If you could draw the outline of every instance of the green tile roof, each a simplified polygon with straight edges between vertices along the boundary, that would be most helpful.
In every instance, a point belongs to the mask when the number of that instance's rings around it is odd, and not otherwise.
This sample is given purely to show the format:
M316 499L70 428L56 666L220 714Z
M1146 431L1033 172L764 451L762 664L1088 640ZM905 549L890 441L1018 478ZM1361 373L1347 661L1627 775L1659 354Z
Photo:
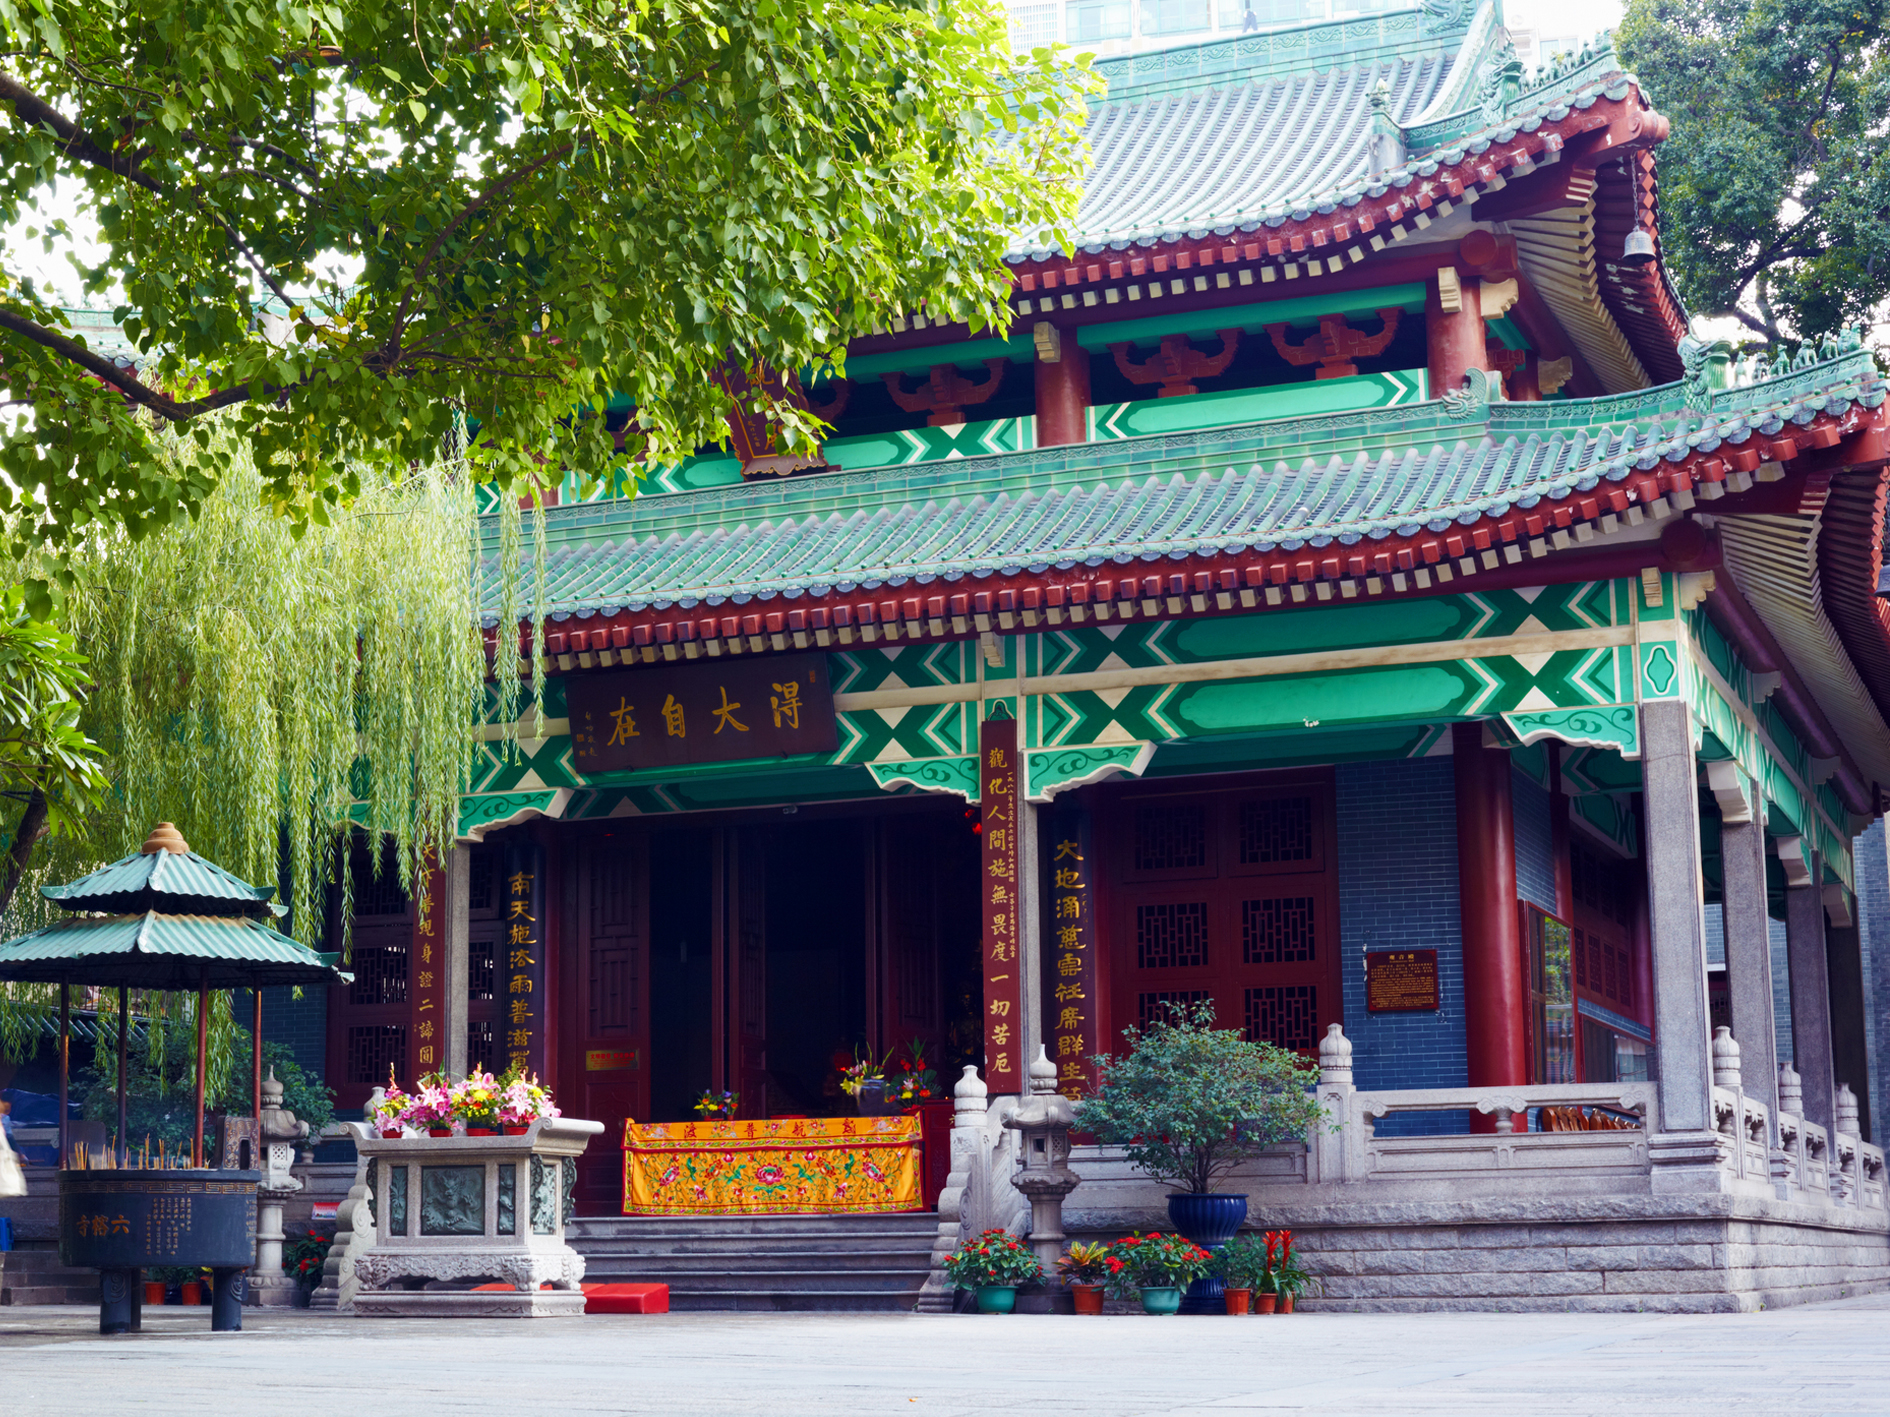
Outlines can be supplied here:
M0 944L0 981L100 984L148 989L187 990L206 983L209 988L262 987L287 984L322 985L348 982L350 977L333 968L333 957L309 950L262 921L243 917L148 913L73 917Z
M159 850L133 854L66 884L41 888L41 895L67 909L125 914L154 910L211 915L286 915L285 907L270 903L275 889L253 886L195 853Z
M1625 481L1632 475L1860 405L1877 408L1886 392L1868 352L1858 351L1741 387L1692 397L1681 383L1594 400L1481 404L1465 398L887 469L838 473L550 510L547 600L557 616L724 605L1004 575L1229 553L1295 551L1447 531ZM496 562L488 560L487 625L496 623ZM532 603L528 554L524 603Z

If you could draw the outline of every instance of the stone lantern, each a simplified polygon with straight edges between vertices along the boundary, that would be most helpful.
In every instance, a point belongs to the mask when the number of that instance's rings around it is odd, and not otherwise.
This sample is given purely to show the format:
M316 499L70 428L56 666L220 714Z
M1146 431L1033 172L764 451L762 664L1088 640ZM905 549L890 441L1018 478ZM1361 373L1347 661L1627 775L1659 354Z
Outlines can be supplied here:
M1064 1199L1081 1181L1069 1165L1070 1137L1075 1121L1075 1105L1056 1092L1056 1067L1041 1046L1037 1058L1028 1066L1030 1093L1002 1124L1020 1134L1020 1167L1013 1177L1013 1186L1030 1200L1031 1208L1031 1246L1048 1276L1063 1250L1062 1207Z
M291 1173L296 1145L308 1137L310 1128L283 1105L284 1087L271 1071L262 1084L260 1183L258 1191L257 1258L249 1283L250 1302L256 1306L287 1307L294 1304L297 1281L282 1270L282 1250L285 1237L282 1225L283 1203L304 1184Z

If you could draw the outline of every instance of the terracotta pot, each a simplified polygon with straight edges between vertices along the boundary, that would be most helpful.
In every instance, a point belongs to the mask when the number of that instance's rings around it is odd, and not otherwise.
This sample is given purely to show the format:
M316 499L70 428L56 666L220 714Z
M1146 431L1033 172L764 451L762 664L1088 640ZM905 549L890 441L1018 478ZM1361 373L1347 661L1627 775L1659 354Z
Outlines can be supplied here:
M162 1306L165 1301L165 1295L166 1285L160 1281L146 1281L143 1286L143 1304L151 1306Z
M507 1124L502 1129L504 1136L524 1136L530 1131L530 1124L522 1125Z
M447 1127L429 1127L427 1130L430 1137L440 1138L441 1137L449 1137L453 1135L453 1129L449 1126Z
M493 1136L499 1134L495 1128L487 1127L475 1127L469 1126L466 1130L466 1136Z
M1275 1313L1278 1296L1275 1292L1263 1292L1253 1295L1251 1313L1262 1315L1271 1315Z
M1103 1311L1104 1290L1100 1285L1074 1285L1071 1290L1076 1314L1100 1315Z
M379 1135L384 1139L392 1140L401 1138L404 1134L403 1129L398 1128L390 1129L382 1128Z
M1280 1295L1280 1303L1278 1312L1282 1314L1292 1314L1295 1310L1295 1298L1293 1294L1288 1293Z
M181 1303L185 1306L202 1306L205 1301L204 1293L205 1285L200 1281L187 1281L181 1284Z
M1243 1315L1248 1314L1251 1296L1250 1290L1243 1288L1225 1288L1222 1294L1227 1315Z

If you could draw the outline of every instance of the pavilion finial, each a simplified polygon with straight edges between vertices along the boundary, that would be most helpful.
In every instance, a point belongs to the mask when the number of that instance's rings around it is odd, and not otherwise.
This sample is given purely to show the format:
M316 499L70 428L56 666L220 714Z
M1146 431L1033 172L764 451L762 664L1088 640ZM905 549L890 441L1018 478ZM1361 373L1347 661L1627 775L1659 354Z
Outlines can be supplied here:
M140 849L141 854L156 854L161 851L176 854L187 854L190 850L188 844L173 824L167 821L160 821L155 826Z

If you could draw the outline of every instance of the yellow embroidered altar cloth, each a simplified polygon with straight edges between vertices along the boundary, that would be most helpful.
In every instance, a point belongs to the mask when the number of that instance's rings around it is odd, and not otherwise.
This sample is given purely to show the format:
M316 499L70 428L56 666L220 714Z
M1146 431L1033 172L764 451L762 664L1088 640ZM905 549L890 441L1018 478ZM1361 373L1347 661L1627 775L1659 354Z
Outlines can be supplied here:
M919 1119L914 1116L640 1123L625 1121L623 1213L650 1215L887 1212L920 1210Z

